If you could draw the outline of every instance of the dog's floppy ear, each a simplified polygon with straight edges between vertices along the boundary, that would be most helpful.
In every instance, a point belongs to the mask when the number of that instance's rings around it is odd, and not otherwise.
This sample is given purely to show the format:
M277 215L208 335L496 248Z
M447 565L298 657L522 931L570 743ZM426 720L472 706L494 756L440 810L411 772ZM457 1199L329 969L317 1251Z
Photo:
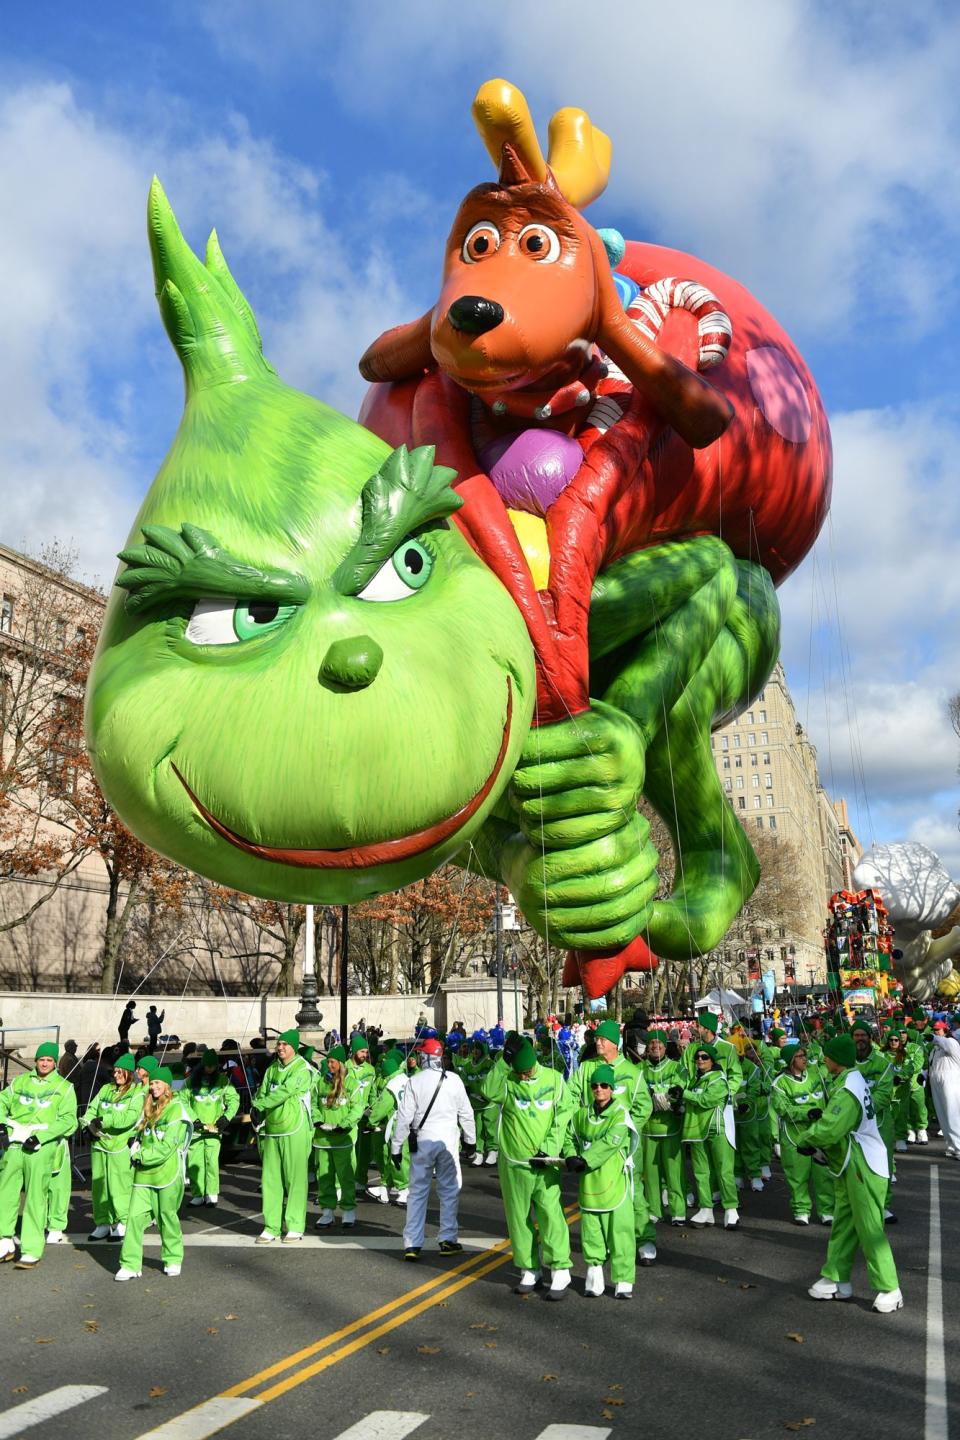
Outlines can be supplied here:
M433 313L432 309L417 320L386 331L366 349L358 365L363 378L370 382L398 381L423 374L434 363L430 345L430 336Z

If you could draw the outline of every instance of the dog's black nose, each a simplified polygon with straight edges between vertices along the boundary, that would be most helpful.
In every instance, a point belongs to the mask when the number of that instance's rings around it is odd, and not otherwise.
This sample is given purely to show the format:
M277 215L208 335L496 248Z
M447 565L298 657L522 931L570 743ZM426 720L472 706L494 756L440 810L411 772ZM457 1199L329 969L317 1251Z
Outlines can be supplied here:
M504 310L499 303L479 296L467 295L459 298L452 303L449 310L450 322L457 331L475 335L483 334L499 325L504 320Z

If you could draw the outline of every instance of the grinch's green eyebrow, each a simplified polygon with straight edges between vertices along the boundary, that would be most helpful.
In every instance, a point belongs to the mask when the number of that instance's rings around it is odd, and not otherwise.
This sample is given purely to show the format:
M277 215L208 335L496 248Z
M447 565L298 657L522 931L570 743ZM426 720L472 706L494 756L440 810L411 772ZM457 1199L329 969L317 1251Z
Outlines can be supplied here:
M129 568L117 577L116 585L128 591L124 609L130 614L140 614L172 600L213 598L250 598L284 605L305 603L310 588L302 576L278 570L264 570L239 560L223 548L210 533L188 523L182 523L179 533L165 526L147 525L141 528L146 544L131 546L119 553L119 557Z
M361 493L362 516L360 537L334 574L333 581L340 594L357 595L402 541L428 522L444 518L463 506L464 500L451 488L457 472L447 467L434 465L435 448L431 446L419 447L410 452L401 445L384 462L379 471L366 482Z

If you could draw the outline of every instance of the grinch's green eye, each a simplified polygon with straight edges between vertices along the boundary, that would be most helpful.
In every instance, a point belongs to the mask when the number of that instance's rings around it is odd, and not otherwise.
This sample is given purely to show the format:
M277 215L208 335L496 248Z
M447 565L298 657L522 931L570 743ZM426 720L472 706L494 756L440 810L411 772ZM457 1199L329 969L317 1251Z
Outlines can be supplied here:
M271 600L247 600L235 601L211 599L196 602L185 631L185 638L196 645L228 645L252 639L275 630L285 623L297 610L297 605L281 605Z
M401 600L407 598L425 585L432 571L433 557L421 543L413 539L406 539L394 552L357 596L359 600L381 602Z

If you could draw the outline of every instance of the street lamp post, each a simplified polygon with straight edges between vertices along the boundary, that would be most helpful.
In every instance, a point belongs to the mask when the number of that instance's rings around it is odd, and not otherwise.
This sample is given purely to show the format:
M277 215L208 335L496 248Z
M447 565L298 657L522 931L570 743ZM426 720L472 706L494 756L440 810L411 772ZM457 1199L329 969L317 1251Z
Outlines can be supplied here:
M315 965L315 948L314 909L313 905L306 905L304 959L300 1003L300 1007L295 1016L298 1028L302 1033L317 1031L322 1021L322 1016L317 1007L318 992Z

